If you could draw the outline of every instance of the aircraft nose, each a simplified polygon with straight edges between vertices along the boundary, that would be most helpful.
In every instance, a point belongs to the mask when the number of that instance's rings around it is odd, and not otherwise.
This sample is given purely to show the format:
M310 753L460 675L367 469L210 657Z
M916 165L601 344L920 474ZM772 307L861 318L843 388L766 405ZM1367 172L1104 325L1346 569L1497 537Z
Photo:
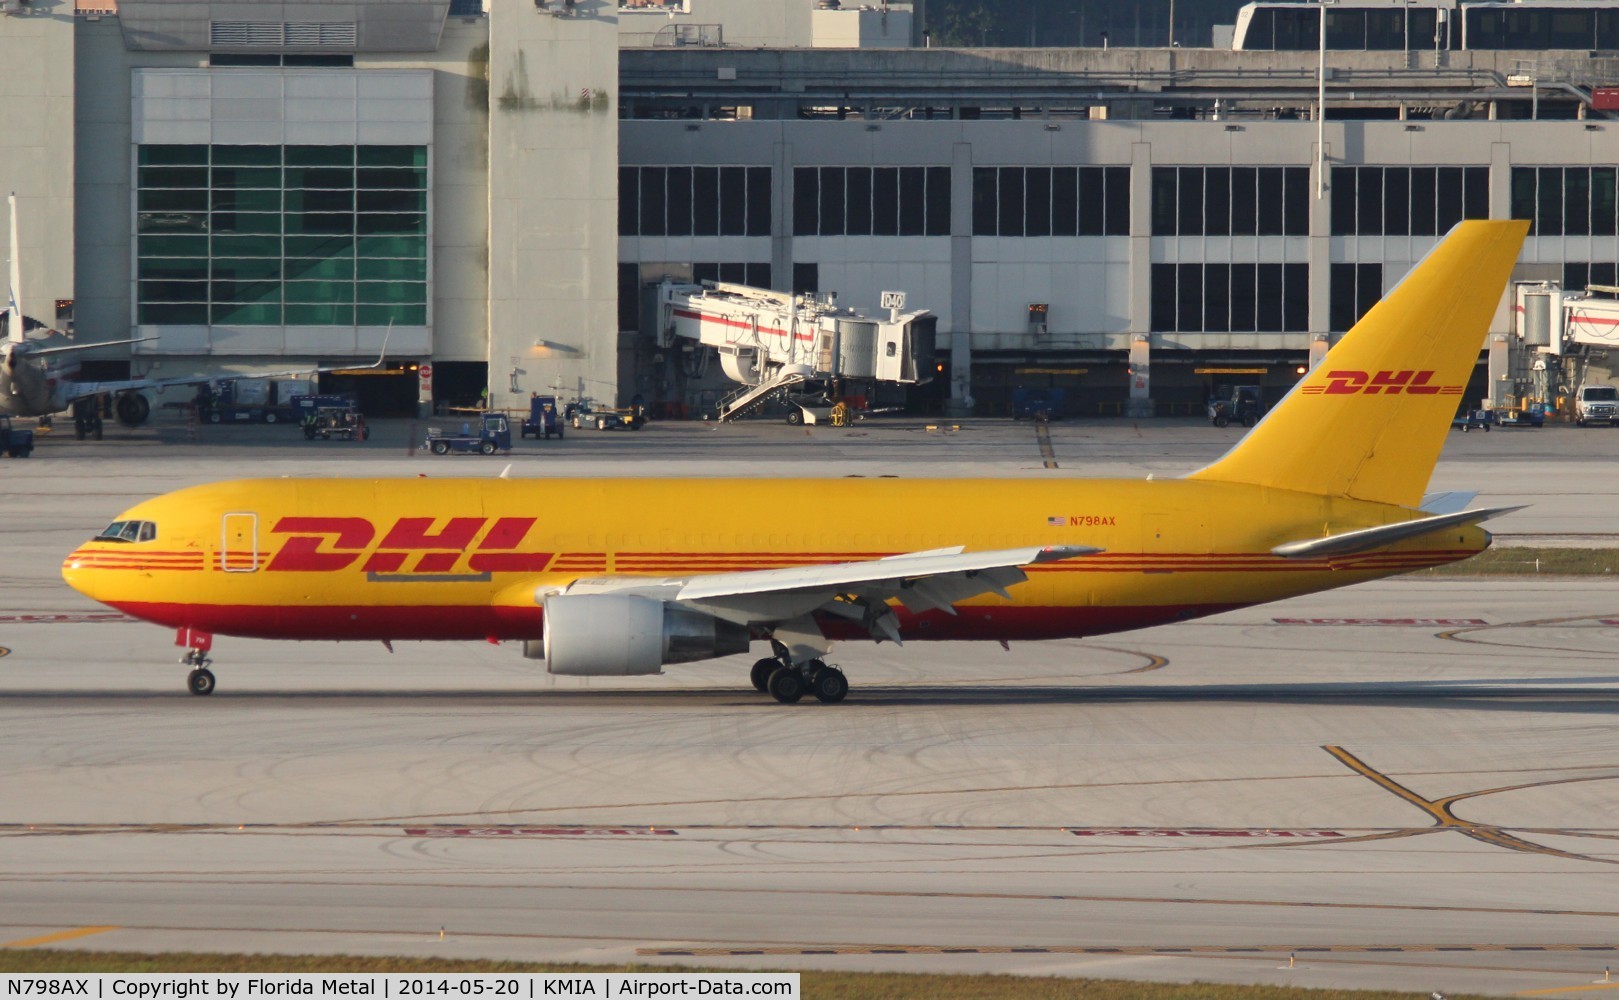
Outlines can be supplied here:
M95 576L88 563L86 550L78 549L68 556L62 565L62 575L65 582L75 590L93 599L98 599L91 584Z

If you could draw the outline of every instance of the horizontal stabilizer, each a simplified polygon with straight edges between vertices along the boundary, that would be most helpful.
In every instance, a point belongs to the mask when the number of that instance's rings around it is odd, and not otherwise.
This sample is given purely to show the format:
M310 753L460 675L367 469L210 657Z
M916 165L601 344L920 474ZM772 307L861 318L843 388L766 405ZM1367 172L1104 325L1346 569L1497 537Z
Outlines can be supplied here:
M1322 538L1292 542L1273 547L1272 554L1286 558L1312 558L1359 553L1456 526L1473 524L1522 509L1524 505L1506 507L1486 508L1451 513L1331 535Z

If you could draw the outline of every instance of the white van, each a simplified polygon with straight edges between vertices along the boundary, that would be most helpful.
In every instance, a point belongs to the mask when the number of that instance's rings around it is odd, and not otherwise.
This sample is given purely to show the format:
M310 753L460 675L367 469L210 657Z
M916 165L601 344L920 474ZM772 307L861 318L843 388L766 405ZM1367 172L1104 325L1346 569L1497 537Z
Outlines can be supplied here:
M1591 424L1612 425L1619 421L1619 388L1612 385L1584 385L1579 388L1575 402L1575 411L1576 423L1580 426Z

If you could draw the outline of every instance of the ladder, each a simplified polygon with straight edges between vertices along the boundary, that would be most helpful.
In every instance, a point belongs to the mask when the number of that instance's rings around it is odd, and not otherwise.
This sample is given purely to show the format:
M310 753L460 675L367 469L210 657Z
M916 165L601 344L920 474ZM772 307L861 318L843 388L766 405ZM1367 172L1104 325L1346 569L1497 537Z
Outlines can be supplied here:
M720 402L718 406L718 421L724 423L745 415L749 411L764 404L772 395L784 391L788 388L806 381L806 376L801 370L778 369L774 374L757 385L744 386Z

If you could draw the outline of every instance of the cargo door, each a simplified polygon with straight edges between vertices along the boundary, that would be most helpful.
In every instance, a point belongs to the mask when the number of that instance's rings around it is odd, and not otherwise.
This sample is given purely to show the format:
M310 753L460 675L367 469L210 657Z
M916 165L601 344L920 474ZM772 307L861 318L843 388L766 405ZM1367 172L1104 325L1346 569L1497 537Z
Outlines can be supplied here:
M222 534L220 554L220 568L225 572L254 572L258 568L257 513L233 512L222 515Z

